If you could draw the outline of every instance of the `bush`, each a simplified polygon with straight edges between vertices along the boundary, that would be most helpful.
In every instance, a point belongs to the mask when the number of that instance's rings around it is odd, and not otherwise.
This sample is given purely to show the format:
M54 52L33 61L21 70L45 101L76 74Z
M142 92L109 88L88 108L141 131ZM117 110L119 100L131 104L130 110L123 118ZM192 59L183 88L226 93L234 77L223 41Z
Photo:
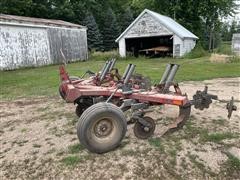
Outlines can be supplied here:
M208 55L207 51L204 50L200 43L198 43L193 50L189 53L185 55L185 58L191 59L203 57Z
M234 56L230 58L230 63L239 63L240 61L240 56Z
M95 60L104 61L108 60L112 58L118 58L119 56L118 51L114 50L112 51L108 51L104 52L98 51L94 51L90 53L89 54L89 59Z
M231 42L222 42L220 46L215 50L217 52L215 53L229 55L233 55L233 53L231 49Z

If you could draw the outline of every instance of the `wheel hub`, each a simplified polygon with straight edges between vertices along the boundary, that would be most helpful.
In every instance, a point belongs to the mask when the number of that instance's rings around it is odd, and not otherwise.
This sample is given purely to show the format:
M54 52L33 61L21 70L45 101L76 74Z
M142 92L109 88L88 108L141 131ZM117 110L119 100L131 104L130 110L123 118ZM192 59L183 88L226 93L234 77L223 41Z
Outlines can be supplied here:
M113 127L112 122L108 119L104 119L100 120L95 126L94 129L94 133L97 137L102 138L103 138L107 136L112 133Z
M148 125L149 126L144 125L137 121L134 126L134 133L137 138L142 139L146 139L152 136L155 130L155 126L156 126L155 122L152 118L148 117L143 117L144 121L146 121Z
M145 132L149 132L150 130L150 128L149 127L145 127L143 128Z

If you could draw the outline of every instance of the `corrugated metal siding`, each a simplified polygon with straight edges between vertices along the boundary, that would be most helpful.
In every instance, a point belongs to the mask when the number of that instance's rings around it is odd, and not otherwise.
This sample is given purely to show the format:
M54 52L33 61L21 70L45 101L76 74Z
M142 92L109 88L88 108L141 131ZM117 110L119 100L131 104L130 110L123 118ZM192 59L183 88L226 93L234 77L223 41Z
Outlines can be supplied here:
M26 27L22 26L0 25L0 70L7 70L16 69L22 67L40 66L49 64L53 64L62 63L63 59L60 50L61 48L68 62L72 61L81 60L86 60L88 56L87 41L86 29L80 29L54 28Z

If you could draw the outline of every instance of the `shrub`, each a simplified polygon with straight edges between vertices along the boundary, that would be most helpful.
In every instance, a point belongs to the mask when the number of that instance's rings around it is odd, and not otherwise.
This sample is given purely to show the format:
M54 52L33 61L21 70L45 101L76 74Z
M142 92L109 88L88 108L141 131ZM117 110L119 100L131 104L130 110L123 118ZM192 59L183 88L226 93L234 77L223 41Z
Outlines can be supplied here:
M229 42L222 42L220 46L215 50L216 52L216 53L220 54L233 55L233 53L231 49L231 43Z
M193 50L185 55L185 58L191 59L203 57L208 55L207 51L204 50L200 43L198 43Z

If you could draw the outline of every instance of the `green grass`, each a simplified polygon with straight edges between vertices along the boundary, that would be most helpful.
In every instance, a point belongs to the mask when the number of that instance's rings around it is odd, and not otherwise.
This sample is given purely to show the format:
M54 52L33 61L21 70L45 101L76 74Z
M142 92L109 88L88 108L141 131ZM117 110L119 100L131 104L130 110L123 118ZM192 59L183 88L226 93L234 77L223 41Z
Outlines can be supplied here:
M213 142L218 143L222 141L222 140L235 138L237 137L236 134L230 133L231 132L228 132L224 133L220 133L206 134L208 133L202 134L201 139L203 141L208 142L206 141L210 142Z
M75 154L83 150L84 148L81 144L77 143L79 144L72 145L68 147L69 151L69 153L74 154Z
M165 150L164 146L161 142L159 138L150 138L148 141L151 146L153 146L162 152L166 151Z
M236 157L233 155L229 153L226 153L226 154L228 158L229 159L225 162L224 163L222 167L222 173L227 177L231 177L231 179L239 179L240 165L240 160Z
M231 154L227 154L228 158L227 162L226 163L228 166L229 167L236 170L240 171L240 160L236 157Z
M209 62L209 56L193 59L182 59L162 58L148 59L143 57L137 58L131 57L120 59L119 57L116 65L119 69L122 74L126 66L130 63L136 64L136 72L142 74L151 78L153 82L157 82L160 80L164 70L167 63L176 63L181 65L181 66L176 76L176 81L180 82L183 81L190 81L188 80L199 81L209 79L224 77L235 77L240 76L240 62L223 64L219 63L213 63ZM13 71L0 71L0 99L12 99L20 97L50 96L54 96L58 95L59 78L58 65L51 65L53 66L48 66L36 68L21 69ZM103 55L99 54L94 54L90 56L90 60L85 62L80 62L68 64L66 68L70 75L75 75L80 76L88 69L96 72L100 70L104 64L104 60L105 61L114 54L107 53Z
M78 164L82 159L78 156L68 156L64 158L60 161L65 165L68 166L74 166Z

